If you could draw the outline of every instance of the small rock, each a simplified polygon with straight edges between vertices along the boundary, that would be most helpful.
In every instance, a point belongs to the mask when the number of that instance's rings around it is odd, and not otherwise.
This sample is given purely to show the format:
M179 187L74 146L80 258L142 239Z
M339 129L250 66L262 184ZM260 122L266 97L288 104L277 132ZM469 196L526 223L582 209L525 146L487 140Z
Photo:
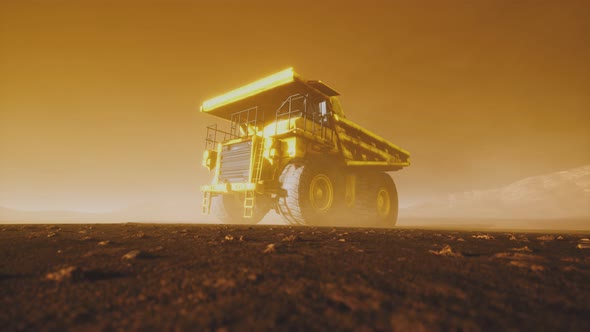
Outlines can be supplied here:
M582 261L579 258L567 257L560 259L565 262L575 263L579 263Z
M507 260L509 265L515 266L520 268L524 268L528 269L532 271L544 271L545 268L540 264L547 260L544 257L536 255L520 253L508 252L504 252L502 253L498 253L492 256L492 258L499 259Z
M55 236L58 234L55 232L51 232L47 234L47 237L50 238Z
M235 238L231 235L226 235L224 239L227 241L233 241L234 239Z
M146 237L146 234L142 231L139 232L135 235L136 237L141 239Z
M242 234L239 238L239 241L244 241L244 237Z
M540 236L536 238L537 240L544 241L552 241L556 239L555 236L551 235L542 235L544 236Z
M485 234L483 235L473 235L472 238L488 240L493 240L494 238L495 237Z
M81 238L82 241L88 241L94 239L92 237L88 236Z
M582 272L584 271L577 268L574 266L568 265L570 266L566 266L561 269L568 272Z
M513 260L531 261L535 261L540 262L540 261L544 261L546 260L542 256L526 254L518 253L505 252L501 252L493 255L492 258L506 259Z
M236 286L236 282L232 279L221 278L214 280L206 280L203 284L206 286L216 288L221 290L225 290L233 288Z
M514 248L510 249L513 251L522 252L532 252L532 250L527 246L525 246L521 248Z
M283 242L294 242L300 239L299 238L299 237L293 234L290 235L282 239Z
M578 244L577 247L579 249L590 249L590 239L586 238L581 238L583 239L580 239Z
M98 242L98 245L103 246L110 244L110 241L109 240L106 240Z
M362 249L358 248L354 246L351 246L350 250L351 250L358 253L362 253L365 251Z
M145 253L139 250L133 250L129 252L122 256L122 259L129 260L145 257Z
M564 237L560 235L560 236L557 237L557 240L564 240Z
M452 249L449 245L445 245L440 251L430 250L429 251L430 253L441 256L461 257L462 255L461 253L455 252Z
M346 242L346 239L342 238L338 239L339 242Z
M534 264L529 262L517 261L510 261L509 264L515 266L522 268L527 268L531 270L532 271L544 271L544 267L542 265Z
M512 241L516 241L518 239L513 235L511 235L507 238Z
M89 251L82 255L83 259L84 258L92 257L97 255L97 252L95 251Z
M81 270L77 267L73 266L69 266L64 268L63 268L56 271L48 273L45 277L46 280L51 280L59 282L70 280L80 280L83 278L83 274Z
M274 244L270 244L264 249L263 253L274 253L276 251L275 246Z

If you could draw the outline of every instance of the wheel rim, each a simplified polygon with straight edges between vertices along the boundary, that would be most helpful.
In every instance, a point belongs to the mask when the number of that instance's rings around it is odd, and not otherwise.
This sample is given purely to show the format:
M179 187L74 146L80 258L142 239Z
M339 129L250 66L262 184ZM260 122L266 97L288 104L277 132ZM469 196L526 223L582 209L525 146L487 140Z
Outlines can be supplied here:
M387 217L389 215L391 208L391 203L390 196L389 192L385 189L380 189L377 195L377 211L379 216L383 218Z
M311 205L313 209L320 213L323 213L329 210L333 202L333 188L332 184L330 180L326 175L322 174L317 174L312 180L310 184L309 191L309 196Z

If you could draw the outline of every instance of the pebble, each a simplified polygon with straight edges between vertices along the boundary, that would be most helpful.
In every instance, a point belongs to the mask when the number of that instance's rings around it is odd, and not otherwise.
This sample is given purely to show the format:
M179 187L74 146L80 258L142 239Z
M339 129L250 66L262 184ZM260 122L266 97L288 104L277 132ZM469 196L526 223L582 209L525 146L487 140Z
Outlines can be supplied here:
M70 280L78 280L82 279L83 275L82 271L78 267L72 266L67 267L63 268L56 271L48 273L45 277L45 279L60 282Z
M145 254L139 250L133 250L129 252L122 256L122 259L129 260L133 259L140 258Z
M455 252L453 251L450 245L444 245L444 246L440 251L430 250L428 251L431 253L440 256L446 256L457 257L461 257L462 255L461 253Z
M537 240L544 241L551 241L555 240L555 236L551 235L542 235L544 236L540 236L536 238Z
M525 246L521 248L514 248L510 249L513 251L522 252L532 252L532 250L527 246Z
M494 239L494 237L486 234L484 235L473 235L472 238L481 239L490 240Z
M282 241L285 242L293 242L299 240L299 237L295 235L293 235L293 234L283 238Z
M272 253L276 251L275 246L274 244L270 244L264 249L263 253Z
M590 239L586 238L581 238L577 246L578 249L590 249Z

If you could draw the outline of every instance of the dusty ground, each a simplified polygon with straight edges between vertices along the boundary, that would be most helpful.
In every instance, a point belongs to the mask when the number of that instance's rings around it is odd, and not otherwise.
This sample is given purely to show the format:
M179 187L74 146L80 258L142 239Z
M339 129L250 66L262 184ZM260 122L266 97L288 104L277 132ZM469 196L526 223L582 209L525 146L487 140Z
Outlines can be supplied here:
M307 330L485 330L553 330L590 331L590 247L589 234L541 233L521 233L410 229L406 228L389 229L304 228L280 226L225 226L116 224L112 225L0 225L0 330L134 330L150 328L161 330L262 330L274 329Z

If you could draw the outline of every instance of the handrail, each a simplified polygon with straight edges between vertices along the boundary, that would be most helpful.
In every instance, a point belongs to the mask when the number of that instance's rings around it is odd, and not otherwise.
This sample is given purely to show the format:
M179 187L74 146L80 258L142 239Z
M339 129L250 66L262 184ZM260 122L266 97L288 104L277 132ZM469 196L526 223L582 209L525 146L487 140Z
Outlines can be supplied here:
M206 127L207 131L205 141L205 150L214 150L217 143L222 142L236 138L231 133L217 128L218 127L217 123ZM222 137L221 139L218 139L218 135Z
M300 114L303 119L304 126L303 130L328 142L333 142L333 131L326 130L326 125L331 117L332 111L324 115L319 113L319 109L316 109L314 104L309 101L308 95L295 94L286 98L276 112L275 117L275 136L278 132L278 124L280 120L287 120L290 125L292 118ZM293 103L302 99L302 109L293 110ZM311 128L308 130L308 119L311 124ZM329 132L331 137L327 137Z

